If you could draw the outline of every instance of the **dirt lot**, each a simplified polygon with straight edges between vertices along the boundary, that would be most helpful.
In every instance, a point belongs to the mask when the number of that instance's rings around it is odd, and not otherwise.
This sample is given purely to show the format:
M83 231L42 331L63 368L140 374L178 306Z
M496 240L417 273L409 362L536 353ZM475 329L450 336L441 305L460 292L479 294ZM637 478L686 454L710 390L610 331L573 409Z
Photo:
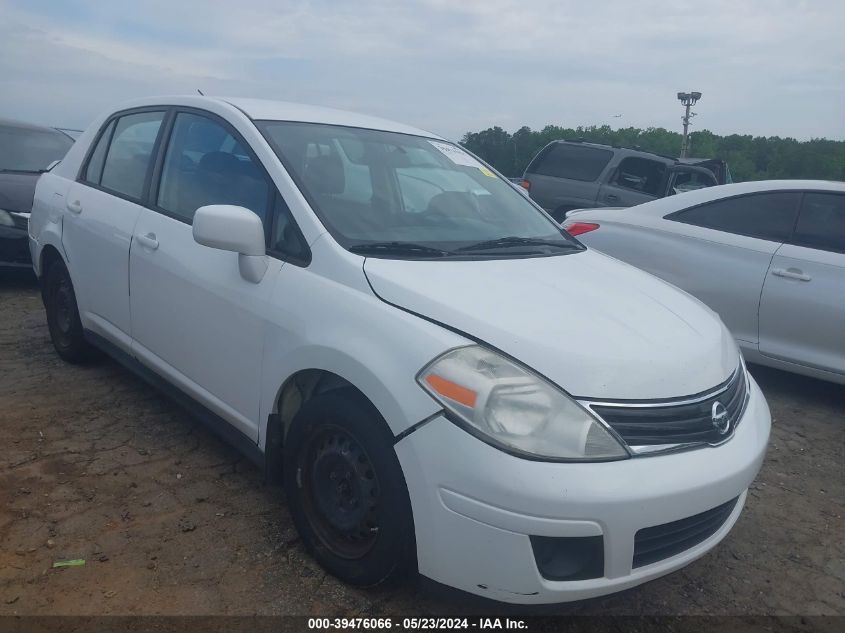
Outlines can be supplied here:
M256 469L174 404L111 361L83 368L63 364L51 349L39 295L33 283L0 277L0 610L0 614L298 614L350 616L414 615L484 609L466 598L410 586L355 590L325 575L301 549L279 489L264 485ZM619 595L556 608L558 612L572 614L845 614L845 555L843 451L845 444L845 388L761 368L752 368L771 405L775 425L767 459L737 526L719 548L684 570ZM85 566L53 570L53 561L84 558Z

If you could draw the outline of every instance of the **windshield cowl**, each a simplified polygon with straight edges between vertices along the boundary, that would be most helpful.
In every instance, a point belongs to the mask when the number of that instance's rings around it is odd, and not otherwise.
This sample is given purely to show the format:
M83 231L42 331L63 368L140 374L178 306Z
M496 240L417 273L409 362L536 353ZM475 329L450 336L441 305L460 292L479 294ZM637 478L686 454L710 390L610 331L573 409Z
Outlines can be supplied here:
M398 242L353 244L346 249L359 255L386 259L429 259L442 260L513 259L531 257L546 257L584 251L583 245L541 240L519 239L516 241L496 242L491 243L485 242L467 245L449 251L421 244Z
M349 246L348 250L354 253L365 255L406 255L414 257L445 257L451 255L451 252L436 248L423 245L405 242L376 242L374 243L366 243L356 244Z
M526 246L549 247L558 249L575 250L581 250L585 247L570 241L520 237L516 236L509 236L493 240L487 240L466 246L457 249L458 252L493 250L524 247Z

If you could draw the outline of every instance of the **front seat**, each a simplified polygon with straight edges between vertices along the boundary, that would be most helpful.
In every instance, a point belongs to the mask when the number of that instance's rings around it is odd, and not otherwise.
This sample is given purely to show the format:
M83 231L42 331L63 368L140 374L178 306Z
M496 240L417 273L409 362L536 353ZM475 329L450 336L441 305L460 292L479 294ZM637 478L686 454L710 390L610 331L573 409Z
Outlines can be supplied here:
M343 164L341 159L336 153L309 158L304 169L303 178L307 187L314 195L323 196L343 193L345 189L345 176Z
M239 204L236 193L233 189L240 168L238 159L229 153L215 151L203 155L193 173L185 179L185 186L178 192L180 210L187 215L192 216L198 208L211 204Z

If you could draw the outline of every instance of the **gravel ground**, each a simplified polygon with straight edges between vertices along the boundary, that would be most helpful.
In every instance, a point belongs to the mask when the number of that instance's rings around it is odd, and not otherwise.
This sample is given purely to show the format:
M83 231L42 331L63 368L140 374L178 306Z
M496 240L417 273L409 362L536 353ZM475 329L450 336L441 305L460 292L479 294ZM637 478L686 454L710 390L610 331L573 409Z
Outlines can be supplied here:
M0 610L0 615L191 614L288 614L334 616L365 616L441 614L492 609L489 605L452 592L434 591L417 583L363 590L353 589L328 576L302 551L279 488L264 485L257 470L172 402L110 360L85 368L62 363L51 348L40 298L33 281L0 277ZM768 456L737 525L718 549L681 571L618 595L554 608L543 613L588 614L692 614L845 615L845 491L842 470L845 441L845 388L772 370L751 367L773 410L774 427ZM52 569L54 560L85 559L85 566Z

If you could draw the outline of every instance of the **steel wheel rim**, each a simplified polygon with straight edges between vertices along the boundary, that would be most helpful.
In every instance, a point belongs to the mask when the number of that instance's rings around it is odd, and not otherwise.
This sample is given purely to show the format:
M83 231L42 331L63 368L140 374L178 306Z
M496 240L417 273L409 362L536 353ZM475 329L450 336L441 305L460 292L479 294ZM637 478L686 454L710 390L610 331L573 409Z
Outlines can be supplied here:
M70 288L66 280L62 279L54 295L55 307L55 324L61 334L66 335L70 333L73 323L73 314Z
M373 548L379 536L379 526L376 513L380 499L380 487L376 473L368 454L349 432L336 425L324 425L315 431L308 440L299 469L306 517L324 546L339 557L352 560L361 558Z

